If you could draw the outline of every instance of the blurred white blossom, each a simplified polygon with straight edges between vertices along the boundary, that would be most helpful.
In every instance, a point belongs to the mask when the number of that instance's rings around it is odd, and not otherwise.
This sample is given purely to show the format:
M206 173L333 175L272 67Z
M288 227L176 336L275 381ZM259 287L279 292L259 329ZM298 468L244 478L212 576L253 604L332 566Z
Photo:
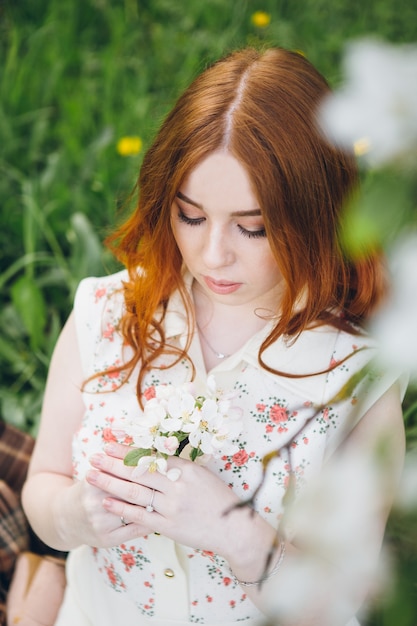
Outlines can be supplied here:
M376 451L367 455L351 451L339 455L327 463L317 478L295 501L286 514L286 526L310 552L329 562L334 563L347 574L368 568L368 545L375 531L375 511L378 507L378 500L380 496L383 477L383 468L378 460Z
M364 589L370 589L371 595L386 586L388 561L379 555L380 542L374 529L378 528L381 502L387 482L383 459L378 456L376 441L374 450L367 454L351 450L335 455L326 465L315 481L288 505L280 531L302 549L299 555L287 560L285 575L277 581L275 592L270 595L268 610L277 617L277 623L284 621L295 623L303 618L306 606L316 607L319 602L322 626L332 626L336 624L358 624L353 618L362 603L361 594ZM323 588L327 592L323 598ZM330 597L332 602L326 601Z
M393 45L377 40L364 39L356 42L347 47L344 62L345 85L325 100L319 115L319 123L329 140L336 144L349 149L355 148L358 155L364 155L370 165L379 166L394 160L400 156L406 155L417 148L417 45Z
M373 320L371 326L371 332L379 342L380 348L380 356L383 363L395 368L408 371L413 379L417 376L417 233L413 233L405 239L399 241L390 255L391 281L391 291L389 299L385 306Z

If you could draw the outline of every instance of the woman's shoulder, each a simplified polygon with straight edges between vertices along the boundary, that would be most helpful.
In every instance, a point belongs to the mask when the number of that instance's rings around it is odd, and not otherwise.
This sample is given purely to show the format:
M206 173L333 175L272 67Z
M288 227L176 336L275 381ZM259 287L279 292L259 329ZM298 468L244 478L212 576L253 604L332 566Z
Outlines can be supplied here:
M117 329L124 311L124 294L123 285L128 279L128 272L124 270L110 275L99 277L90 276L81 280L76 292L74 302L74 317L79 347L83 365L83 369L86 376L91 375L93 365L101 364L98 368L105 369L105 364L115 359L112 355L112 350L118 350L121 342L118 338Z
M110 275L98 277L94 276L87 277L81 280L75 293L74 302L74 309L76 317L81 317L88 316L93 312L96 316L99 312L103 312L110 307L114 309L123 307L124 300L123 289L123 284L129 279L127 270L123 270Z
M112 274L104 276L94 276L86 277L80 281L75 296L75 302L81 298L91 298L95 301L97 301L104 297L107 297L116 292L122 291L124 283L129 279L127 270L125 269Z
M282 337L277 345L273 344L264 352L264 361L274 369L288 372L295 375L310 374L314 372L323 372L329 369L335 361L341 361L352 355L362 353L365 360L371 358L376 346L375 342L371 336L364 332L357 333L355 328L351 332L329 325L320 325L303 331L295 337Z

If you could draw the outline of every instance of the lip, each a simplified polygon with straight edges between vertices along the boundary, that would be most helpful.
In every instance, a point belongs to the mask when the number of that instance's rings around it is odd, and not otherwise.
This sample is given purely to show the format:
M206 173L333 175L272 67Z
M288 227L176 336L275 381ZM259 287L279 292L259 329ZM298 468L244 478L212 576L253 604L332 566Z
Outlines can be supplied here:
M241 287L241 283L232 282L223 280L216 280L208 276L203 276L204 281L209 289L216 294L223 295L232 293L236 291Z

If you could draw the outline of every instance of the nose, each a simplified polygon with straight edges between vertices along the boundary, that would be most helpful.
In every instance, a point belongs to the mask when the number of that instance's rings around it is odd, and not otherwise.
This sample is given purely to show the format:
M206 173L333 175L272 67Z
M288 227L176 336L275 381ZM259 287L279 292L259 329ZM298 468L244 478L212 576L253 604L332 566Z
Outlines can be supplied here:
M213 269L230 265L234 262L235 257L230 236L221 226L212 226L206 233L203 244L202 253L203 260L207 268Z

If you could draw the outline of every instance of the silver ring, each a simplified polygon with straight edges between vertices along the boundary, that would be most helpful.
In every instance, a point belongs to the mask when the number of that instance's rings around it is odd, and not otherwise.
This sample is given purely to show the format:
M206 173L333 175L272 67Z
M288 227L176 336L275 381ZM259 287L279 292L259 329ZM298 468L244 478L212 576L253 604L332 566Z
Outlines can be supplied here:
M127 523L123 516L121 516L120 519L122 526L126 526L129 525L128 521Z
M149 503L146 507L146 511L149 512L153 512L154 510L153 504L155 493L155 489L152 489L152 493L150 502Z

